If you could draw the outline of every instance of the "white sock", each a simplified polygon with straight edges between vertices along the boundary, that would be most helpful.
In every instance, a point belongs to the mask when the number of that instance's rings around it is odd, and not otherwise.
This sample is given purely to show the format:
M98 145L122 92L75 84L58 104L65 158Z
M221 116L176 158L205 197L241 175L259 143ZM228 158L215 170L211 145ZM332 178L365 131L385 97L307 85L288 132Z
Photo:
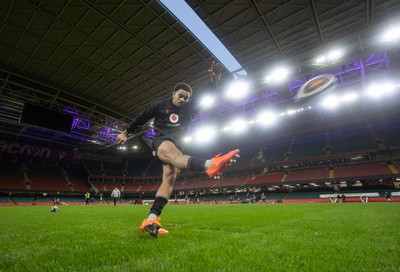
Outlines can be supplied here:
M147 220L152 220L158 217L157 216L157 215L153 213L150 213L148 217L147 216Z
M205 170L208 170L210 168L211 164L211 160L206 160L205 165Z

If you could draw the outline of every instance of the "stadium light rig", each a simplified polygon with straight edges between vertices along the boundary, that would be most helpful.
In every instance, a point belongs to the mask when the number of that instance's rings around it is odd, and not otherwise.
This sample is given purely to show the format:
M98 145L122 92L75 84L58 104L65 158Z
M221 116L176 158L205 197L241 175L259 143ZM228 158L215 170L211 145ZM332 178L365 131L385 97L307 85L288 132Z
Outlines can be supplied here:
M393 93L398 89L398 85L388 82L383 82L385 83L378 83L380 84L375 83L370 85L367 89L366 92L367 96L371 97L372 98L380 98L389 95Z
M203 109L207 109L212 107L215 103L215 99L216 100L214 96L210 95L205 95L201 100L200 102Z
M388 81L382 81L378 82L374 82L363 92L352 89L345 90L341 90L333 95L327 96L317 102L313 105L303 105L303 107L285 109L279 113L273 112L269 110L262 110L254 114L253 118L247 115L246 119L232 120L228 121L225 125L220 123L221 128L217 130L213 127L209 125L191 131L183 140L183 142L187 143L193 140L200 144L210 142L210 140L220 135L217 134L232 135L239 134L249 129L253 130L265 128L278 123L280 118L290 118L303 112L321 108L331 110L354 103L361 99L365 99L367 96L371 96L375 98L382 97L384 94L392 96L400 92L400 85L398 82Z
M197 129L194 134L194 137L197 143L207 143L209 142L216 137L217 133L215 128L211 126L205 126L207 127L202 127Z
M328 52L328 53L321 55L315 59L314 63L318 65L330 64L333 63L338 60L344 55L344 51L342 49L336 48L338 49L333 49Z
M277 123L276 122L278 118L277 114L270 112L266 111L262 111L264 112L261 112L257 115L256 122L260 124L262 126L269 126L275 123Z
M265 77L265 81L268 83L280 83L285 81L288 77L290 73L289 69L285 67L280 67L276 68L272 71Z
M348 103L352 102L358 99L358 95L356 93L352 92L348 92L343 95L342 100L343 102Z
M234 129L230 130L235 134L241 133L245 131L247 129L248 125L248 124L245 119L239 118L231 121L230 126L230 127Z
M226 91L226 95L227 97L235 100L245 97L248 93L250 86L251 85L247 82L241 79L236 79L238 80L234 80L228 87Z
M381 39L386 42L392 42L399 41L400 39L400 26L389 27L386 31L385 30L381 36Z
M183 142L188 143L192 141L194 139L190 136L187 136L183 137L182 141L183 139Z
M326 108L332 109L336 108L339 104L340 103L340 99L336 96L335 95L331 95L331 96L326 97L322 102L321 104Z

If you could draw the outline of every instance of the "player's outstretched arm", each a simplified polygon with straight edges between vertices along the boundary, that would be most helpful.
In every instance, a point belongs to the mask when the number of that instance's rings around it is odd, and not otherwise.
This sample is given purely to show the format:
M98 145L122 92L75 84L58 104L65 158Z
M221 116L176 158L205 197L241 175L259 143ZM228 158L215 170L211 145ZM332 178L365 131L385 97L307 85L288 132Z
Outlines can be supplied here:
M129 133L127 132L129 131L125 130L123 132L117 135L117 140L118 144L123 144L127 141L127 137Z
M224 67L223 65L214 61L213 61L209 70L208 71L210 75L210 81L213 83L215 83L219 81L221 76L222 70Z
M131 133L138 129L139 127L143 125L148 121L153 118L157 115L158 107L159 103L155 102L144 110L141 114L137 116L130 122L125 130L116 137L118 144L123 144L127 141L129 133Z

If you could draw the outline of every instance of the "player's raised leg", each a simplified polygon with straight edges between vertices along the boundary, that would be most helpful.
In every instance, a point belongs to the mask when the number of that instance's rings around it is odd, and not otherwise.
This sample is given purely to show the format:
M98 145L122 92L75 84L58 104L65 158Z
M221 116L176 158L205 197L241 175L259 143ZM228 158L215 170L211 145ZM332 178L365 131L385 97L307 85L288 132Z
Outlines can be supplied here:
M237 149L230 152L222 156L220 154L209 160L201 159L182 154L181 152L172 141L168 140L164 141L156 148L157 152L157 156L163 163L163 171L162 182L157 192L155 200L151 208L150 213L146 219L142 223L140 227L140 231L146 231L154 237L158 237L159 234L165 234L169 232L161 228L160 219L159 217L168 200L172 193L173 187L176 179L179 174L181 169L188 169L195 172L200 171L205 171L209 177L218 177L222 174L222 170L228 165L236 161L236 159L239 155L239 150Z

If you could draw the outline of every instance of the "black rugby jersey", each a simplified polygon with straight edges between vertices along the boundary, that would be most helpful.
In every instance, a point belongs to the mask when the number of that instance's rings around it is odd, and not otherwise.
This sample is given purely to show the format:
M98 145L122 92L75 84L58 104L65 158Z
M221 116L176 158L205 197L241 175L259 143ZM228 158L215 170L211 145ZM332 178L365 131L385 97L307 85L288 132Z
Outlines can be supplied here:
M156 132L155 138L161 138L159 137L168 138L177 141L185 134L187 129L195 114L199 111L201 107L196 99L197 95L193 95L184 107L176 107L172 102L172 98L171 98L156 102L146 109L129 124L127 128L127 132L130 133L134 131L139 127L143 125L151 119L154 118L154 125ZM208 83L208 89L215 89L215 84Z

